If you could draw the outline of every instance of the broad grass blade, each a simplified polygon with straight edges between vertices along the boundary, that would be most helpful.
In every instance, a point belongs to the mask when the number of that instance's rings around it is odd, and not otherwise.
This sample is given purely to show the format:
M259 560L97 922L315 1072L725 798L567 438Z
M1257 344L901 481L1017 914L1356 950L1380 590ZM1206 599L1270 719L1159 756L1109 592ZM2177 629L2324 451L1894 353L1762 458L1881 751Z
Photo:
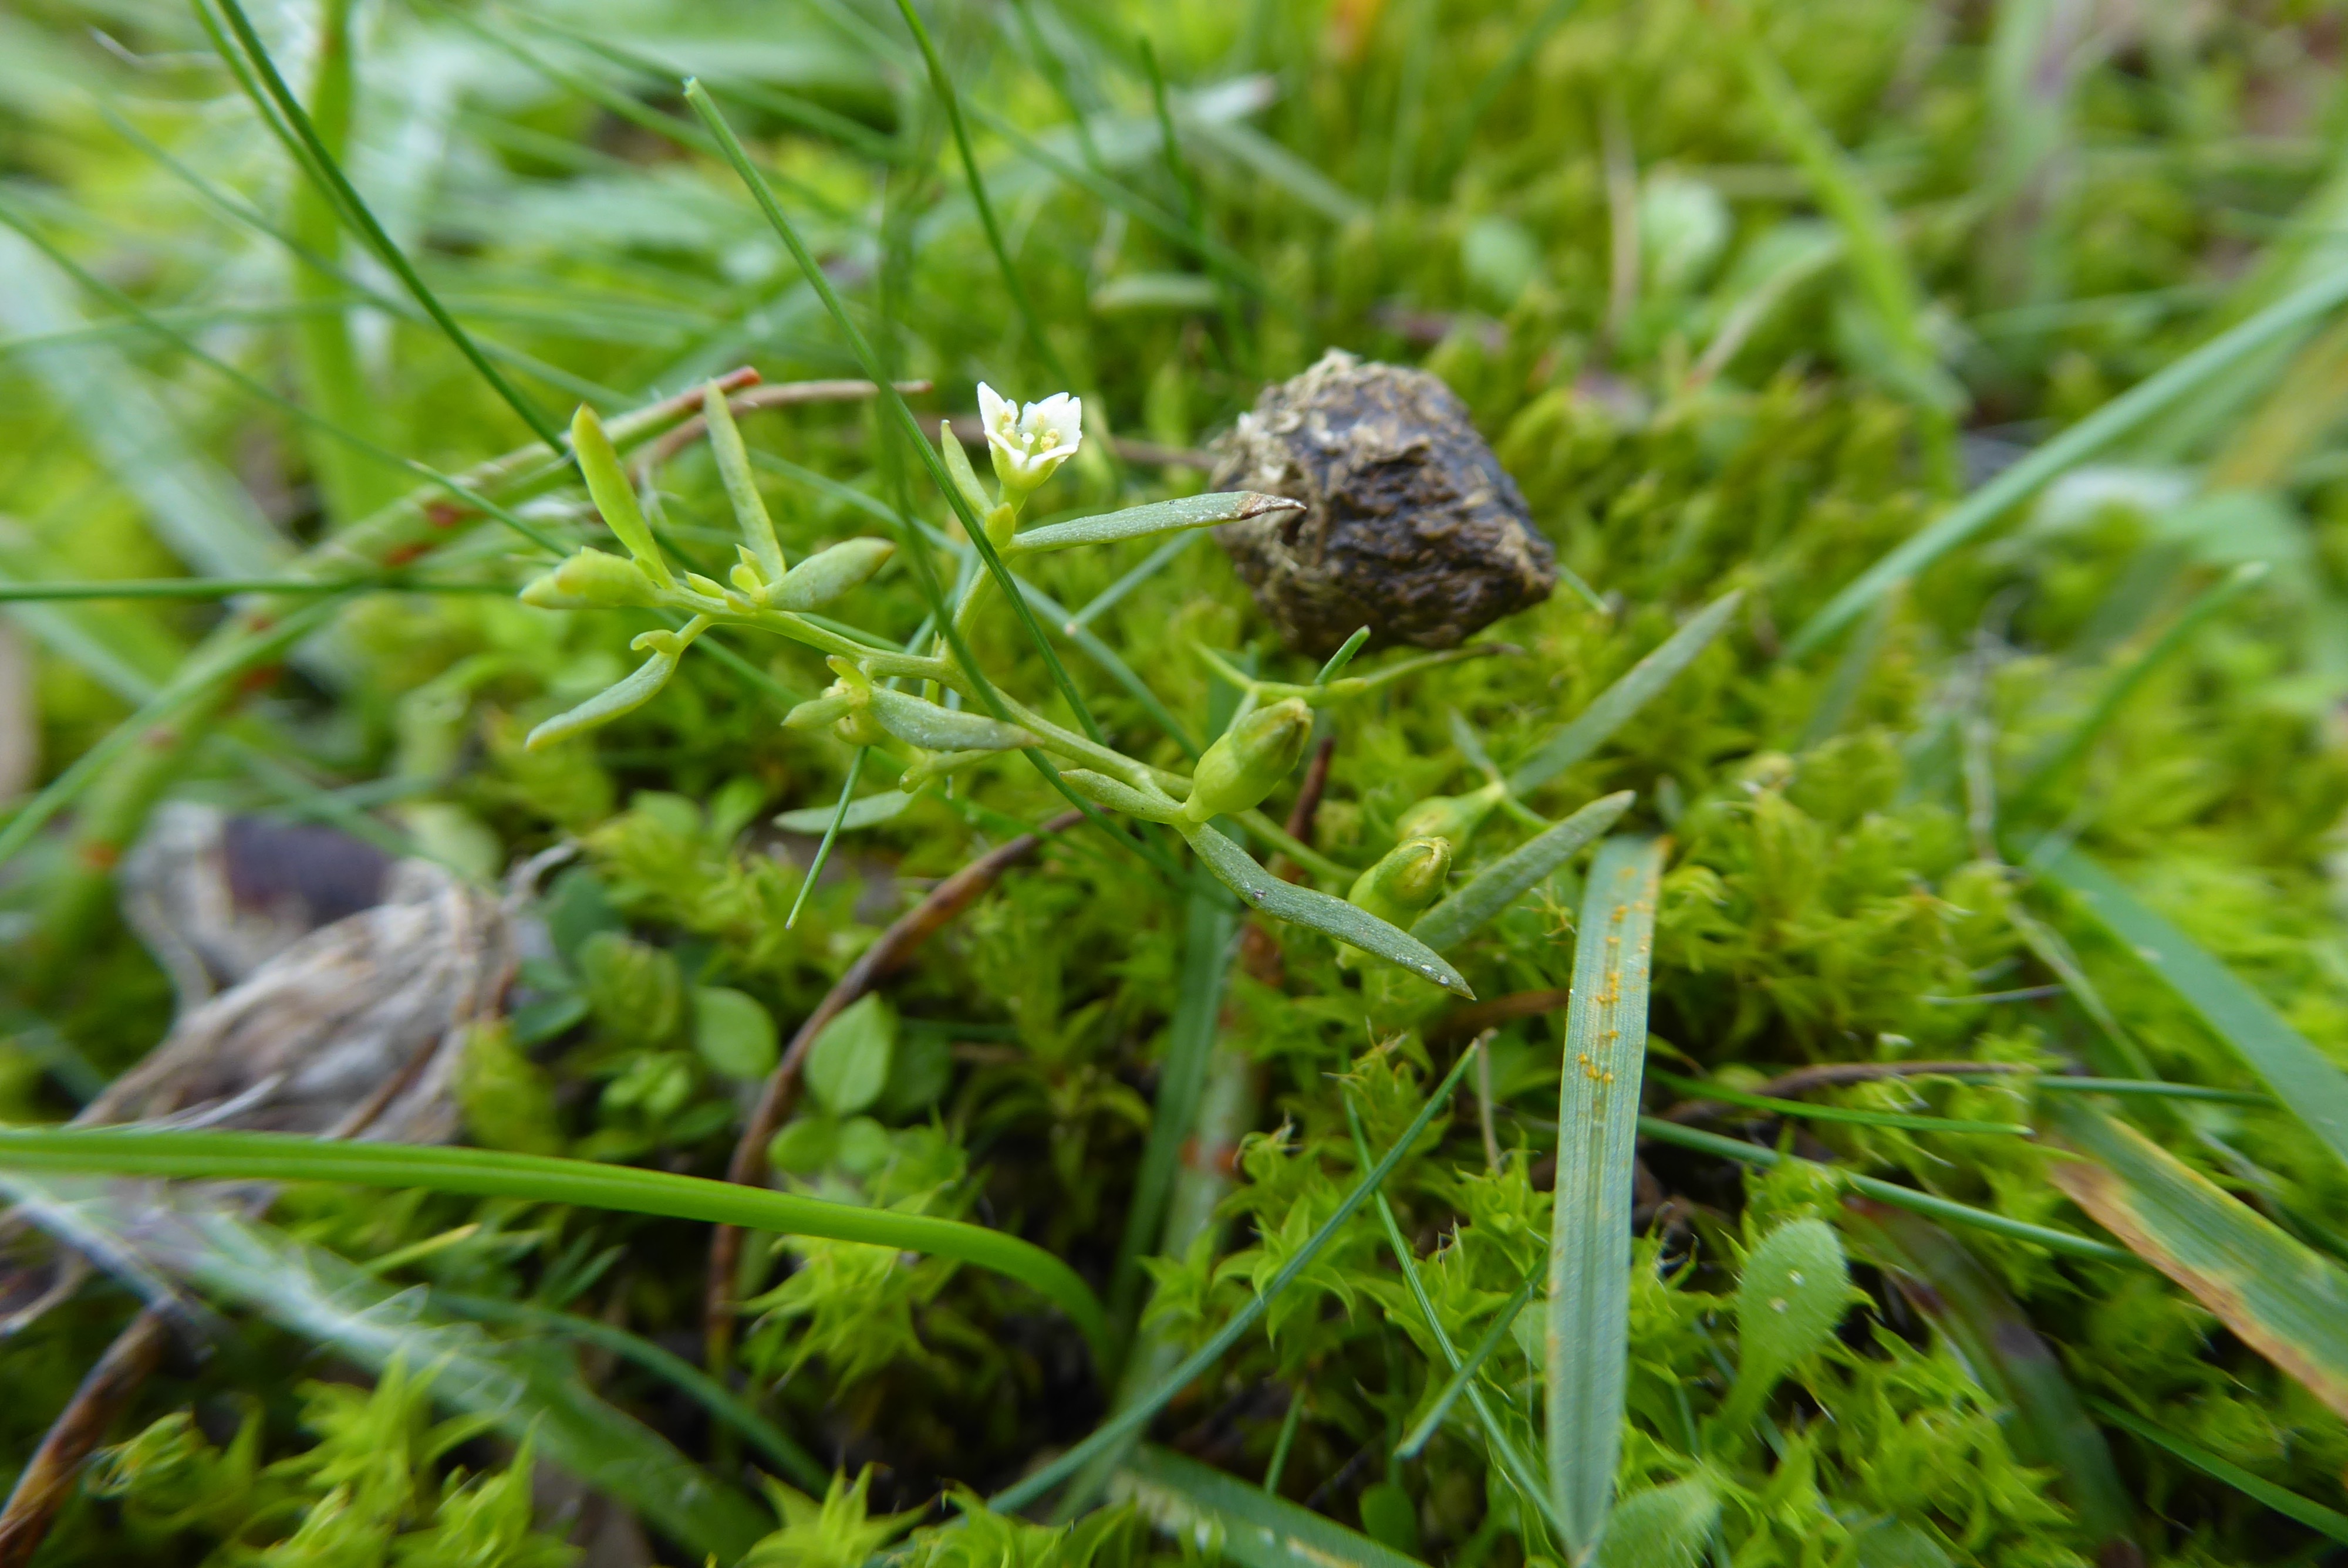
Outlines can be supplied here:
M1574 854L1611 828L1635 799L1635 793L1623 790L1590 804L1485 868L1460 889L1428 910L1413 924L1411 935L1438 953L1457 945Z
M2188 1291L2241 1339L2309 1389L2333 1412L2348 1419L2348 1276L2140 1133L2092 1107L2061 1100L2051 1108L2050 1124L2084 1158L2053 1162L2048 1175L2062 1191L2137 1254Z
M1725 626L1743 600L1742 589L1717 599L1613 683L1558 733L1518 766L1507 782L1512 794L1524 796L1591 754L1691 663Z
M1134 1504L1159 1529L1189 1544L1208 1530L1220 1536L1222 1556L1246 1568L1425 1568L1418 1560L1396 1552L1313 1512L1175 1452L1152 1445L1139 1448L1113 1481L1113 1494Z
M1602 1536L1612 1507L1624 1409L1632 1244L1630 1215L1636 1125L1646 1032L1652 938L1665 841L1626 836L1601 845L1591 872L1579 925L1565 1044L1546 1338L1547 1431L1551 1492L1574 1561L1586 1561Z
M2037 868L2042 876L2064 888L2119 942L2156 973L2260 1077L2280 1101L2343 1161L2348 1164L2348 1075L2301 1034L2259 993L2137 898L2118 878L2076 848L2067 848Z

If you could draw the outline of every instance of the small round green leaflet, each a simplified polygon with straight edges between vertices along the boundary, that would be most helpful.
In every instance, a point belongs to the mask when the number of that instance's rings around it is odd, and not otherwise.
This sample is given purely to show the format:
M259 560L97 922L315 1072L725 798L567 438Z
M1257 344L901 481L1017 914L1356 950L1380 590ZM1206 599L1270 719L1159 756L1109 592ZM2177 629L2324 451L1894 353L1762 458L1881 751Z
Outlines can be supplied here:
M849 1116L868 1107L879 1099L889 1079L897 1027L894 1015L879 993L869 993L831 1020L810 1047L805 1068L806 1085L819 1102L836 1116Z
M1004 1275L1029 1286L1067 1314L1101 1363L1106 1365L1106 1319L1097 1299L1067 1263L1024 1239L965 1222L844 1204L655 1170L477 1149L335 1141L283 1133L131 1129L0 1128L0 1168L220 1180L314 1181L520 1199L737 1225L747 1229L864 1243L951 1258Z
M1735 1297L1741 1360L1736 1383L1724 1412L1724 1420L1732 1430L1749 1422L1776 1384L1789 1369L1827 1344L1854 1296L1840 1239L1825 1221L1807 1217L1788 1222L1770 1233L1747 1257Z
M772 1071L779 1055L776 1023L762 1004L744 992L727 988L703 987L693 992L694 1042L696 1051L713 1070L727 1077L746 1081L760 1080Z

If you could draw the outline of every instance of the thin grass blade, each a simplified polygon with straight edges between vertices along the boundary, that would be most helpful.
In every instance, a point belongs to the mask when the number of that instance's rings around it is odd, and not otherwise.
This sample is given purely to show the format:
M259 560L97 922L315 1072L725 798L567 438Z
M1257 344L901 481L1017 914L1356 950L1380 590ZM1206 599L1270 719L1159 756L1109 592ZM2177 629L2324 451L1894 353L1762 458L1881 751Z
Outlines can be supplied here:
M2096 1399L2090 1403L2098 1416L2270 1509L2315 1531L2334 1542L2348 1545L2348 1515L2274 1484L2107 1401Z
M1683 1095L1765 1112L1776 1116L1909 1131L1946 1133L2034 1136L2034 1129L2025 1123L1970 1121L1938 1116L1884 1112L1818 1104L1751 1093L1650 1067L1647 1076Z
M1545 1279L1545 1268L1535 1268L1498 1311L1490 1327L1453 1372L1418 1422L1408 1431L1394 1451L1396 1459L1406 1460L1416 1458L1436 1433L1456 1402L1473 1387L1484 1365L1506 1339L1516 1320Z
M1579 924L1566 1034L1545 1342L1550 1483L1567 1552L1577 1561L1586 1560L1603 1534L1613 1500L1626 1389L1632 1235L1630 1214L1640 1085L1644 1060L1652 939L1665 843L1658 838L1628 837L1605 841L1592 866Z
M2041 874L2068 893L2119 943L2156 973L2258 1074L2278 1099L2343 1161L2348 1164L2348 1072L2344 1072L2286 1020L2266 999L2134 896L2123 882L2076 848L2067 848L2039 867Z
M1744 591L1738 589L1715 600L1619 679L1545 744L1519 764L1508 782L1512 794L1526 795L1591 754L1684 671L1725 627L1742 601Z
M2064 1100L2053 1106L2048 1123L2082 1158L2053 1162L2048 1177L2069 1197L2145 1260L2194 1296L2239 1337L2343 1418L2348 1418L2348 1276L2140 1133L2085 1104Z

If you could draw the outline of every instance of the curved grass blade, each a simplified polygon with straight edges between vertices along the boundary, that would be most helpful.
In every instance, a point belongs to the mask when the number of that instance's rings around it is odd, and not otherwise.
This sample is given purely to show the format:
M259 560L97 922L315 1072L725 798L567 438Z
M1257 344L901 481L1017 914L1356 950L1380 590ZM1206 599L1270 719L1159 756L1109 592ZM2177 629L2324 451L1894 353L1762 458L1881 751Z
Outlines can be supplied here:
M1622 791L1594 801L1486 867L1460 889L1428 910L1414 923L1410 934L1437 951L1444 951L1465 940L1501 910L1614 825L1635 799L1635 792Z
M2080 760L2122 706L2148 676L2181 649L2219 611L2266 576L2269 567L2264 561L2244 562L2215 584L2202 592L2151 645L2109 680L2091 710L2028 774L2012 796L2011 809L2017 814L2028 810Z
M2053 1162L2048 1179L2138 1255L2193 1296L2240 1337L2343 1418L2348 1418L2348 1276L2132 1128L2086 1105L2062 1101L2049 1118L2054 1130L2084 1158Z
M1644 1061L1652 936L1665 842L1657 838L1628 837L1606 840L1591 868L1578 930L1565 1042L1545 1343L1550 1487L1564 1547L1577 1560L1589 1554L1603 1535L1613 1501L1626 1390L1632 1229L1630 1214L1640 1083Z
M2348 1075L2300 1033L2258 992L2144 904L2115 876L2075 848L2066 848L2037 869L2049 880L2065 889L2123 947L2156 973L2265 1081L2281 1105L2295 1114L2344 1163L2348 1163Z
M1390 1247L1414 1299L1456 1380L1465 1378L1464 1389L1481 1423L1488 1445L1505 1474L1546 1521L1550 1530L1562 1535L1562 1525L1539 1475L1492 1409L1484 1389L1472 1380L1469 1365L1460 1355L1437 1313L1408 1242L1403 1235L1386 1196L1381 1191L1374 1200ZM1349 1097L1340 1092L1358 1160L1365 1169L1370 1163L1369 1150L1357 1111ZM1497 1334L1487 1334L1487 1344L1497 1343ZM1529 1297L1530 1280L1519 1296ZM1503 1317L1512 1319L1516 1313L1510 1309Z
M896 1247L964 1262L1018 1280L1063 1309L1101 1355L1106 1325L1099 1304L1076 1273L1056 1255L1023 1239L964 1222L858 1206L671 1173L567 1159L463 1148L346 1143L274 1133L0 1128L0 1169L68 1171L221 1180L321 1181L565 1204Z
M1439 1429L1455 1402L1473 1387L1483 1366L1507 1337L1516 1319L1544 1281L1545 1268L1537 1266L1498 1311L1490 1327L1456 1368L1425 1414L1394 1450L1395 1458L1406 1460L1415 1459ZM1528 1495L1541 1496L1538 1489Z
M2008 467L1876 562L1815 614L1788 642L1785 656L1797 659L1814 651L1849 623L1894 584L1917 573L1993 523L2042 486L2120 440L2159 414L2270 345L2283 340L2348 299L2348 266L2321 275L2145 380Z
M1360 907L1332 896L1303 888L1272 876L1239 846L1210 825L1177 825L1210 871L1251 906L1285 920L1303 925L1413 971L1455 993L1472 999L1473 992L1460 974L1433 948Z
M1160 1410L1252 1328L1282 1294L1308 1268L1352 1216L1380 1187L1451 1096L1481 1048L1478 1044L1465 1050L1394 1144L1262 1290L1234 1314L1229 1322L1148 1394L1117 1411L1083 1440L988 1501L988 1506L1000 1513L1022 1510L1142 1429Z
M2098 1416L2270 1509L2315 1531L2334 1542L2348 1545L2348 1515L2274 1484L2107 1401L2093 1399L2089 1402Z
M1043 526L1014 535L1008 550L1012 554L1040 552L1086 545L1116 542L1219 525L1282 511L1302 509L1302 504L1284 497L1241 491L1210 493L1135 507L1113 513Z
M1927 1132L2034 1136L2034 1129L2026 1123L1968 1121L1931 1115L1883 1112L1819 1104L1751 1093L1650 1067L1648 1076L1685 1096L1766 1112L1778 1116Z
M1161 1531L1188 1545L1209 1532L1218 1541L1223 1556L1245 1568L1426 1568L1424 1564L1313 1512L1171 1450L1147 1444L1132 1454L1113 1482L1113 1496L1132 1503Z
M1316 686L1325 686L1341 676L1371 635L1371 629L1365 624L1350 635L1335 652L1332 654L1315 676L1313 684Z
M772 1422L700 1368L650 1340L601 1320L519 1302L435 1290L430 1299L465 1317L530 1328L592 1345L669 1382L751 1442L785 1475L803 1489L819 1491L829 1483L830 1472Z
M2101 1433L2089 1419L2057 1357L1993 1274L1952 1235L1925 1219L1871 1200L1854 1197L1845 1201L1846 1220L1860 1235L1880 1246L1910 1298L1956 1346L1966 1367L1990 1393L2015 1413L2014 1449L2024 1462L2055 1466L2066 1479L2069 1499L2099 1553L2112 1544L2130 1542L2136 1513Z
M1526 795L1592 753L1691 663L1725 626L1742 601L1743 589L1735 589L1713 602L1620 678L1544 745L1519 764L1507 782L1512 794Z
M290 89L237 0L210 0L216 5L280 114L308 155L304 171L325 185L330 198L361 239L398 278L457 349L530 430L559 456L566 451L559 430L546 415L520 395L444 307L381 226L320 139L305 110Z

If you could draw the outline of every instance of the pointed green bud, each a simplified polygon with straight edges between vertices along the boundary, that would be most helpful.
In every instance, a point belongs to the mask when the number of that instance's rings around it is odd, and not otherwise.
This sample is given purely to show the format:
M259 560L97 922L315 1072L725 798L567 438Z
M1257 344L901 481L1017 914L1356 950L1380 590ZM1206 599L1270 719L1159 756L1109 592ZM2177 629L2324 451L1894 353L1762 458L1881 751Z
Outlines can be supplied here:
M1191 793L1184 807L1184 816L1192 823L1204 823L1217 815L1246 811L1262 802L1296 765L1307 746L1313 721L1310 708L1301 699L1290 698L1246 715L1210 746L1194 771Z
M855 695L845 686L836 683L823 693L813 699L798 703L787 713L783 721L784 727L798 730L812 730L829 724L848 715L859 705Z
M592 409L582 404L573 417L571 431L573 452L593 503L608 527L655 584L664 589L672 585L673 578L658 549L613 444Z
M648 602L656 589L651 580L635 562L592 548L583 548L530 582L520 593L523 602L543 609L564 609L637 606Z
M1454 850L1463 847L1482 822L1500 802L1506 787L1497 783L1465 795L1427 797L1406 808L1395 821L1396 839L1440 838L1448 842Z
M894 553L894 544L880 538L861 538L845 541L818 553L790 570L770 594L767 601L778 608L793 611L819 610L872 578Z

